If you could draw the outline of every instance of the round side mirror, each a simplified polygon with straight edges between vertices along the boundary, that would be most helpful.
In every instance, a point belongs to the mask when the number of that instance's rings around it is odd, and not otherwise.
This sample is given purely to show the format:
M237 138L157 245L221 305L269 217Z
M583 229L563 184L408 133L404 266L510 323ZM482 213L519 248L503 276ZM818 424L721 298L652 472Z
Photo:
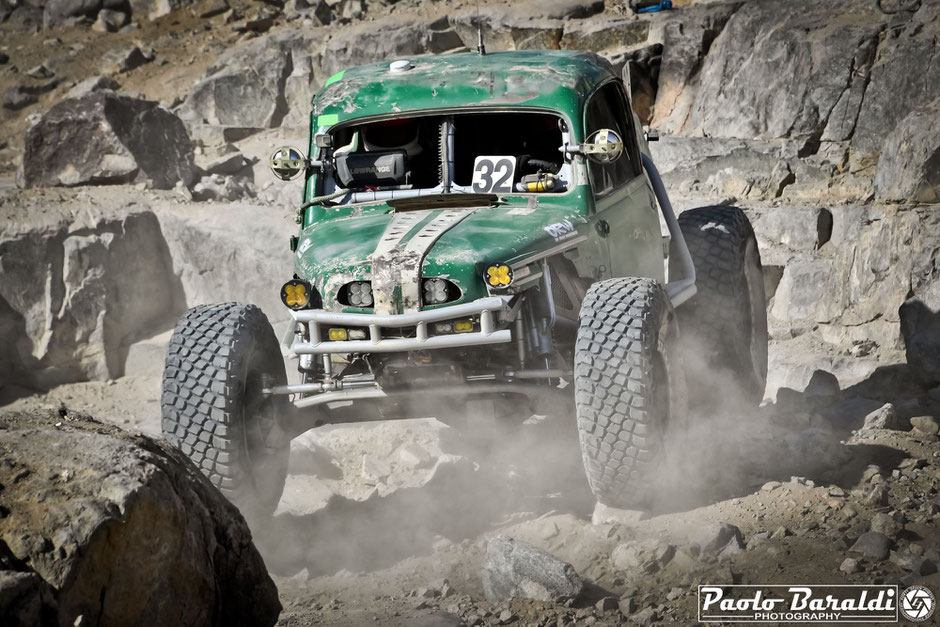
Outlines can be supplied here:
M582 153L590 160L596 163L605 164L614 162L622 155L624 147L623 141L617 132L610 129L600 129L589 136L587 140L581 147Z
M280 179L285 181L292 180L306 170L306 160L302 152L287 145L276 150L271 157L270 162L270 166L275 176Z

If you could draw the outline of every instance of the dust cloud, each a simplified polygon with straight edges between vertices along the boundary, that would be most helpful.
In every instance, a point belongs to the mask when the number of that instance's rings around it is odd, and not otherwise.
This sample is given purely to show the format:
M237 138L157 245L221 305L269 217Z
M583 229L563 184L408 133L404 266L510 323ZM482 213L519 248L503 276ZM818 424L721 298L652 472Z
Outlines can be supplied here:
M306 472L312 481L325 480L336 494L320 489L321 503L304 505L304 485L284 498L297 500L301 505L282 509L267 523L255 526L256 540L273 572L289 576L306 569L308 576L384 569L407 557L431 554L438 546L471 540L507 524L554 513L590 518L595 503L586 480L580 453L572 398L549 415L514 415L501 422L468 410L458 398L430 407L425 399L399 412L410 419L313 430L304 437L314 442L329 440L330 450L317 446L311 455L321 460ZM707 368L701 351L687 345L682 357L685 367L710 372L711 384L722 392L722 403L708 407L692 400L681 424L674 427L665 448L664 463L649 480L655 487L651 501L645 505L642 517L685 511L750 493L768 481L788 481L793 475L833 481L832 468L842 467L848 455L840 433L835 432L824 418L808 413L779 411L772 405L750 407L730 373ZM430 454L426 470L392 487L396 454L419 437ZM367 478L369 465L386 466L389 477ZM369 408L354 406L338 410L375 416ZM462 423L458 429L440 423Z

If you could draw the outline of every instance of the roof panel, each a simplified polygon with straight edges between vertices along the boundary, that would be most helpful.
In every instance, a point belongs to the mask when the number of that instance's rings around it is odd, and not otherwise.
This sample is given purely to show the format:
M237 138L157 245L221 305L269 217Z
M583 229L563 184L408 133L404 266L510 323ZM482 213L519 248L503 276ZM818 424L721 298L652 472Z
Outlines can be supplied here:
M573 118L577 117L587 97L599 83L613 76L613 70L607 61L592 53L565 51L513 51L482 54L472 53L411 57L412 69L398 73L391 71L389 61L351 68L329 80L313 100L314 115L334 123L362 117L418 110L504 105L542 107L563 111Z

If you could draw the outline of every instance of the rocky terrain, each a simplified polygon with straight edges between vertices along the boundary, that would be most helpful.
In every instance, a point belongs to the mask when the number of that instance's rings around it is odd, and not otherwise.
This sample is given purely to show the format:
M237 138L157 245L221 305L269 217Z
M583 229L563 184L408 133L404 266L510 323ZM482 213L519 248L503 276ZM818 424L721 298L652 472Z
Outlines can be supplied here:
M701 449L676 471L674 496L644 515L595 510L582 475L573 424L532 417L516 437L467 443L433 419L320 428L293 443L288 487L275 519L252 532L281 596L280 624L602 624L694 621L696 583L915 582L940 590L940 496L940 286L940 1L902 2L910 10L886 14L872 1L677 1L675 11L636 16L622 2L582 0L517 3L360 0L196 1L0 0L0 401L6 436L60 437L59 411L158 436L161 362L175 318L189 305L229 300L255 302L279 326L286 320L276 290L292 268L288 247L298 186L274 181L265 161L278 145L304 146L310 95L333 73L351 64L475 48L477 13L490 49L563 48L594 50L630 71L636 113L662 136L650 147L677 208L732 203L748 210L761 246L772 341L767 401L759 411L730 407L718 415L695 416ZM18 581L39 577L65 600L63 584L37 568L29 547L13 547L8 538L25 530L5 500L19 483L0 475L0 531L14 558L2 557L0 572L27 573L0 584L0 606L27 593ZM119 433L82 417L66 431ZM45 611L51 593L39 585L26 605ZM524 588L539 600L499 598Z

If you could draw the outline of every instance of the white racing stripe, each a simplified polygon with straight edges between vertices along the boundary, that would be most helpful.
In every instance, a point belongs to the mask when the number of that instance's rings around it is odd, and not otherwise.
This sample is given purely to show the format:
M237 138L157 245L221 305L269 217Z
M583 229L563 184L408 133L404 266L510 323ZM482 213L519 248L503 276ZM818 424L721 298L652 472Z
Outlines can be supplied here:
M473 213L472 209L456 210L424 210L395 214L390 222L371 257L373 269L372 280L375 313L379 315L418 312L421 306L421 269L425 257L432 246L445 232ZM403 240L410 230L433 213L438 214L403 245ZM402 312L398 312L393 293L398 286L401 291Z
M417 263L403 266L400 277L402 288L402 300L404 307L404 313L419 312L421 304L421 270L424 259L430 249L442 235L472 213L474 210L446 210L436 217L407 242L404 252L407 259L418 258Z

